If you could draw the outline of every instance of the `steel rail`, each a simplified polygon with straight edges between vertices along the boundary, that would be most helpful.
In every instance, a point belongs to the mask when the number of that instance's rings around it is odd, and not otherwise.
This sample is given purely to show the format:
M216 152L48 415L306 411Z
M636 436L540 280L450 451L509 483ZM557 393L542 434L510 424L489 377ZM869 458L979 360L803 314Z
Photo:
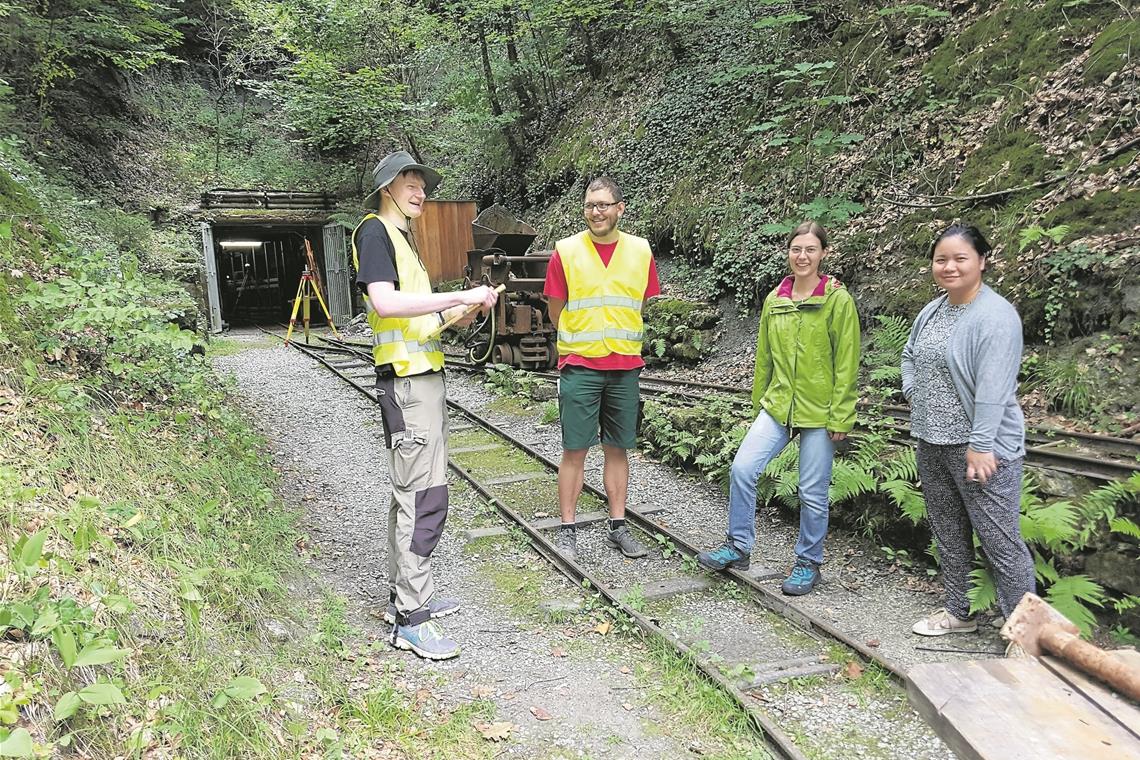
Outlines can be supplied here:
M524 531L539 554L578 586L588 583L590 589L605 598L608 604L634 622L643 633L670 646L695 667L703 676L732 697L764 741L785 760L810 760L795 745L793 741L755 705L744 692L727 678L710 662L705 660L685 642L630 606L605 584L580 565L564 557L540 531L500 500L455 460L449 456L447 465L505 517ZM378 399L370 390L350 379L309 346L291 343L297 350L319 362L375 403ZM448 399L448 405L458 409L466 416L482 425L491 424ZM498 429L498 435L517 445L521 443Z
M795 608L779 594L745 573L734 569L726 569L721 572L755 593L763 606L788 620L813 636L819 637L820 633L845 645L857 652L868 661L874 662L890 672L905 683L906 679L904 667L872 648L845 633L813 613ZM626 518L651 535L660 534L682 552L693 557L701 551L677 533L627 505ZM482 416L449 398L447 404L486 429L510 442L515 446L543 463L556 472L559 465L541 452L523 442L516 439ZM584 490L606 503L607 497L604 491L588 483L583 483Z
M785 733L763 713L747 695L712 664L704 659L679 637L659 626L648 617L632 608L611 589L579 564L566 558L539 530L490 492L484 485L453 459L449 457L447 465L505 517L524 531L539 554L580 588L588 582L589 589L601 595L613 607L633 621L643 633L650 637L664 642L697 668L703 676L730 695L747 716L766 743L777 751L780 756L789 760L808 760Z

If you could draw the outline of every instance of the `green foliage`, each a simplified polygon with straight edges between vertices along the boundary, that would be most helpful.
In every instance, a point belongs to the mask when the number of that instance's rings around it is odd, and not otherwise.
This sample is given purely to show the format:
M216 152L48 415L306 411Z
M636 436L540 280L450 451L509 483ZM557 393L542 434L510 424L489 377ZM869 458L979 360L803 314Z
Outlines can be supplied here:
M1026 389L1042 392L1049 402L1050 408L1073 416L1081 416L1090 411L1096 394L1093 378L1089 371L1088 365L1075 359L1045 354L1031 368L1026 379Z
M970 575L971 587L967 593L967 597L970 603L970 613L972 614L990 609L997 603L997 590L995 581L988 568L984 567L974 568Z
M1100 20L1117 12L1108 2L1072 7L1063 0L1048 0L1041 4L1015 0L997 4L963 29L948 35L924 67L924 72L929 75L936 93L961 93L970 95L987 91L994 98L993 87L1004 84L1021 85L1032 76L1041 77L1069 58L1060 38L1064 34L1078 34L1096 26Z
M703 406L691 407L670 405L653 401L645 402L640 444L644 449L664 462L682 467L696 467L708 480L727 485L732 459L747 430L747 411L741 406L724 397L712 397Z
M173 49L182 39L177 27L177 11L169 5L149 0L60 0L52 3L7 3L0 6L0 56L5 62L6 85L25 103L36 108L41 128L50 117L49 105L59 92L73 88L78 80L94 80L112 71L121 73L141 71L160 62L175 62Z
M390 73L381 68L364 68L351 71L342 70L327 58L309 52L291 65L285 78L278 83L276 93L284 103L285 113L292 127L304 136L308 144L321 151L337 152L375 143L389 129L389 125L402 110L404 86L394 81Z
M1096 623L1096 618L1089 606L1103 607L1105 596L1102 588L1084 574L1060 577L1046 592L1046 600L1055 608L1080 628L1082 635L1089 636Z
M1086 327L1084 323L1091 322L1081 304L1082 296L1088 293L1083 283L1088 281L1095 275L1107 270L1113 258L1106 251L1079 243L1061 247L1054 247L1045 252L1036 286L1031 292L1043 302L1043 319L1042 336L1048 344L1091 330L1092 324ZM1047 230L1042 230L1042 236L1053 232L1057 241L1072 228L1067 225L1058 225ZM1037 234L1036 229L1031 227L1022 234L1034 238ZM1030 245L1036 240L1032 240L1026 245Z
M870 331L869 344L863 352L861 362L869 380L878 388L883 388L886 393L876 394L887 398L901 395L901 360L902 352L909 338L911 324L909 320L900 315L876 315L874 319L878 326Z
M1067 225L1059 225L1046 229L1038 225L1030 225L1022 230L1019 234L1019 253L1024 251L1028 247L1036 243L1042 239L1047 238L1055 244L1059 244L1071 231L1071 227Z
M1039 137L1026 129L1009 130L999 125L990 131L985 142L971 155L964 168L956 186L959 194L964 195L1010 189L1042 180L1056 165L1055 159L1047 156Z
M711 306L668 297L655 297L646 304L643 311L645 330L645 340L643 344L643 357L648 365L660 364L675 361L694 363L708 356L713 348L714 334L713 329L719 319L719 313Z
M48 282L31 284L20 302L28 318L38 324L52 324L55 330L43 335L37 347L57 363L75 366L97 381L110 385L120 397L136 399L165 398L173 394L186 401L197 397L209 383L204 365L189 355L197 338L170 321L178 315L186 297L177 285L142 274L131 267L116 264L98 255L79 257L71 251L56 258L56 265L71 267L71 273ZM187 364L195 369L186 372Z
M525 398L534 398L536 389L546 384L543 379L523 370L519 370L509 365L501 364L487 365L484 370L487 379L484 385L489 389L508 396L521 396Z

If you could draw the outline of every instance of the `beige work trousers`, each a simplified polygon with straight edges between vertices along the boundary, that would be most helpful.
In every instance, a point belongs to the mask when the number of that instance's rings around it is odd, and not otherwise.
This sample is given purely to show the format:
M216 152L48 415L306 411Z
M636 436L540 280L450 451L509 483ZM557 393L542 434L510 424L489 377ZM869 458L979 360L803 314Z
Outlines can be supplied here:
M448 426L445 381L442 371L413 377L378 377L376 384L384 427L386 458L392 489L388 521L389 590L396 607L398 625L417 625L429 619L428 604L434 592L431 570L431 555L442 534L448 510L447 459Z

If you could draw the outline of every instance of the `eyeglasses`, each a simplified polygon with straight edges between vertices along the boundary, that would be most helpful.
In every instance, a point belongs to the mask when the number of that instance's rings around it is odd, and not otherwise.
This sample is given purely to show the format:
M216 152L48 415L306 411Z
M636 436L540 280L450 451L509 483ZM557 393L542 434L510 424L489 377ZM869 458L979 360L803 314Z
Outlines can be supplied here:
M789 253L794 256L798 256L802 253L811 256L818 254L821 250L816 247L808 247L806 248L796 247L789 248Z
M612 207L616 206L619 202L613 202L611 203L604 202L600 203L586 203L584 207L585 212L592 212L595 210L605 213Z

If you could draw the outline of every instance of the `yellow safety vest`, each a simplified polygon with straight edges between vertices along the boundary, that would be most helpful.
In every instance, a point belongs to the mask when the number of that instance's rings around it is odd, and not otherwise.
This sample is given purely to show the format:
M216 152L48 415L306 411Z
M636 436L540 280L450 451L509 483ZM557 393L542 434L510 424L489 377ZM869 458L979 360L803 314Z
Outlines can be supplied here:
M560 356L575 355L590 358L602 357L612 353L640 356L643 338L642 304L647 284L652 255L648 240L621 232L609 266L603 264L588 233L584 232L560 241L556 245L568 285L568 299L559 317L557 347Z
M373 355L376 366L391 365L396 375L403 377L441 369L444 364L444 357L439 340L423 340L441 324L440 315L435 313L414 317L380 317L372 307L370 299L365 296L367 319L373 333ZM352 252L354 265L359 272L359 258L356 243L356 231L369 219L378 219L385 227L393 244L399 287L403 293L432 293L429 276L417 253L412 249L399 229L390 222L375 214L367 214L352 234Z

